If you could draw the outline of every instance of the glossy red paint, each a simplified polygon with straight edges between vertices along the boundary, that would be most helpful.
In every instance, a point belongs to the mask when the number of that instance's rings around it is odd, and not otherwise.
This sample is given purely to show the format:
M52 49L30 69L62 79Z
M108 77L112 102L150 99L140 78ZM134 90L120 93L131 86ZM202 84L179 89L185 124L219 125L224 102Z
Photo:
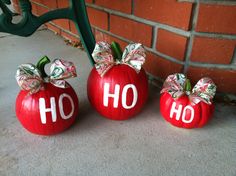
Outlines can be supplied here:
M103 77L99 75L95 68L93 68L88 79L88 83L87 87L88 97L93 107L102 115L107 118L114 120L125 120L130 118L140 112L144 105L147 99L148 95L148 80L145 72L143 68L138 74L133 68L123 64L113 66ZM114 104L114 98L110 97L107 106L104 106L104 87L105 83L109 83L109 93L114 93L116 84L120 87L119 91L119 96L118 105L115 109ZM137 101L133 107L129 109L124 108L122 101L122 93L127 97L125 102L123 96L123 102L129 106L133 104L134 98L134 91L131 89L127 89L126 95L124 89L129 84L135 85L137 92Z
M196 128L201 127L208 123L212 116L214 111L214 106L213 104L209 105L203 102L199 102L198 104L194 105L192 105L187 95L181 96L180 98L176 99L172 98L170 94L165 92L164 94L163 92L160 98L160 109L162 116L163 114L164 119L171 123L172 125L183 128ZM178 119L178 113L176 112L180 112L179 117ZM191 119L191 115L193 115L192 117Z
M33 133L41 135L51 135L59 133L70 127L74 122L78 114L79 107L78 106L78 99L76 94L72 87L67 83L68 87L66 88L60 88L56 87L50 83L44 83L44 90L40 90L40 91L31 95L28 91L21 90L17 97L16 102L15 111L16 109L16 115L19 121L20 121L24 128ZM40 106L39 99L42 98L45 100L45 106L47 109L52 108L52 104L50 101L53 96L55 101L56 117L56 121L53 122L52 111L46 112L46 123L42 123L42 118L40 114ZM68 98L61 98L59 97L66 94ZM69 117L68 119L62 118L62 114ZM71 97L71 101L68 97ZM74 106L74 112L73 109L73 104ZM61 101L61 106L59 105Z

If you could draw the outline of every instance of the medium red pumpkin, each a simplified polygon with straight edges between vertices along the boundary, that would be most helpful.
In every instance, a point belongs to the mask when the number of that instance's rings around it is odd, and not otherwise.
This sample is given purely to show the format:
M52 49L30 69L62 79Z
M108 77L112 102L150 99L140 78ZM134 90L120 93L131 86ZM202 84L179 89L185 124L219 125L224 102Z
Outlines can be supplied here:
M172 96L168 93L166 92L161 95L160 100L160 109L161 113L165 119L173 125L178 127L187 128L196 128L201 127L208 123L208 122L211 118L214 111L214 105L212 104L207 104L203 102L199 102L198 104L192 105L187 95L182 96L177 99L172 98Z
M21 90L17 97L16 102L16 115L19 120L23 126L25 128L29 131L36 134L43 135L51 135L59 133L70 127L74 122L78 113L78 99L76 94L72 87L67 83L67 88L59 88L55 86L50 83L44 83L44 90L41 90L36 93L30 95L28 91Z
M91 104L99 113L107 118L114 120L126 120L140 112L146 101L148 96L148 80L144 69L141 69L139 73L138 73L132 68L127 65L123 64L115 65L102 77L100 76L95 68L93 68L89 76L88 81L87 87L88 97Z

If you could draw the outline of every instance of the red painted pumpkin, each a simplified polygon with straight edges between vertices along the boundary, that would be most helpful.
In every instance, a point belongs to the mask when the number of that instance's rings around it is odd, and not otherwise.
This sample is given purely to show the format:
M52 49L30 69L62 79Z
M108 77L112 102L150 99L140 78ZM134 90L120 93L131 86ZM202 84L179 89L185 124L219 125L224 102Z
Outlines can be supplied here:
M143 69L138 73L132 68L126 65L122 64L120 65L116 65L111 68L103 77L100 76L95 68L93 68L89 76L88 81L87 89L88 95L89 100L92 106L102 115L110 119L115 120L126 120L140 112L144 105L147 99L148 95L148 82L146 74Z
M178 127L187 128L196 128L201 127L208 123L212 116L214 111L214 105L212 104L210 105L203 102L199 102L198 104L194 105L190 102L189 98L186 94L177 99L172 98L172 96L168 93L164 93L161 95L160 102L160 110L164 118L173 125Z
M49 77L45 72L43 67L51 61L45 56L38 62L37 66L30 64L24 64L20 65L17 71L16 76L17 81L22 90L21 90L16 99L16 103L15 107L16 115L19 121L20 121L24 128L33 133L41 135L51 135L59 133L70 127L74 122L78 113L78 99L76 94L72 87L63 79L76 76L76 72L74 64L71 62L58 59L54 60L54 61L50 68L51 72Z
M59 133L70 127L74 122L78 113L78 99L76 94L72 87L68 84L67 88L59 88L55 86L50 83L44 83L44 90L40 90L39 92L29 95L29 91L22 90L18 95L16 101L16 115L19 120L23 126L25 128L29 131L36 134L43 135L51 135Z
M213 82L210 78L201 78L191 91L191 85L189 80L182 74L174 74L169 76L164 83L163 88L161 92L160 103L160 111L166 121L170 122L172 125L183 128L194 128L203 127L211 118L213 114L214 110L214 106L212 100L215 94L216 88L215 84Z

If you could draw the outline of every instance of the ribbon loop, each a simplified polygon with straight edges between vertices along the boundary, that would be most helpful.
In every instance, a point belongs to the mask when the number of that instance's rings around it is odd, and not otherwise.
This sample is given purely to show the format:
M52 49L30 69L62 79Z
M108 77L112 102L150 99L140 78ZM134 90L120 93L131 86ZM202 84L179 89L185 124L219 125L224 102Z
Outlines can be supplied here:
M206 77L199 80L190 93L188 92L189 95L188 96L191 103L196 104L202 101L208 104L212 104L212 100L215 95L216 90L216 86L213 81L209 78ZM177 73L175 74L169 75L165 81L162 88L161 93L167 92L168 93L174 98L178 98L184 95L185 94L187 94L185 88L186 84L186 80L187 80L184 74Z
M133 68L138 73L141 69L142 65L146 62L145 61L146 56L144 47L139 43L133 43L135 44L130 44L127 46L126 47L123 53L122 58L123 63L124 63Z
M55 59L52 64L50 68L50 82L56 86L61 88L65 88L66 86L66 81L63 79L73 78L71 77L76 77L76 69L73 63L71 62L59 59Z
M145 61L145 58L146 56L144 47L139 43L130 44L127 46L126 47L124 52L122 56L122 60L120 61L115 61L114 56L113 58L112 52L111 45L105 42L97 42L95 46L95 48L92 54L93 57L95 62L95 67L98 72L101 75L99 76L104 76L106 72L110 69L115 65L120 64L125 64L129 66L134 69L138 74L141 69L141 68Z
M184 94L184 88L186 80L186 78L184 74L176 73L178 74L169 75L165 81L163 85L163 87L161 91L161 93L167 92L174 98L178 98Z
M43 80L42 77L41 73L37 68L35 65L31 64L23 64L19 66L16 73L16 78L17 82L21 89L28 91L30 91L30 93L35 93L39 91L41 89Z
M74 77L78 74L76 74L76 69L73 63L71 62L59 59L55 59L52 64L50 68L50 76L49 76L45 78L42 77L42 73L40 71L35 65L31 64L21 64L18 68L16 74L16 79L19 86L22 90L30 91L30 95L37 92L42 89L43 89L43 83L45 82L49 82L55 86L62 88L66 88L67 87L65 79L69 78Z
M202 101L208 104L211 104L213 98L214 98L216 91L216 86L212 80L210 78L206 77L201 79L200 79L194 87L191 94L190 99L196 104Z

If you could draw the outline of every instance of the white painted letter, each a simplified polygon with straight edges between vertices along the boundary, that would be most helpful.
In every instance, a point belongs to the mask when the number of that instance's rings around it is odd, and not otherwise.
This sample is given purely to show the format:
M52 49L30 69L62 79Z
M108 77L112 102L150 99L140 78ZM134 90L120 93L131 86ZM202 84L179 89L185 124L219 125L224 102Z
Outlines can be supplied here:
M182 121L185 123L191 123L194 117L194 109L190 106L189 105L185 107L183 111L182 117ZM187 109L190 110L191 116L192 117L188 120L187 121L185 117L186 115L186 111Z
M72 99L68 94L64 93L60 95L59 100L59 109L61 117L66 120L67 119L68 119L73 115L74 111L74 103ZM71 104L72 110L71 108L71 112L67 115L65 115L63 107L63 98L68 98Z
M43 98L39 98L39 103L40 115L42 124L46 124L46 112L51 112L52 120L54 122L56 122L57 117L56 112L55 98L53 96L52 98L51 96L50 101L51 108L46 108L45 99Z
M114 94L110 94L109 91L110 85L109 83L105 83L104 85L104 89L103 104L104 106L108 107L108 99L109 97L114 98L113 105L114 108L117 108L118 106L119 95L120 87L117 83L115 86L115 90Z
M127 84L124 88L122 94L122 105L125 109L129 109L133 108L136 104L137 103L138 95L136 87L132 84ZM131 105L129 106L128 107L126 100L127 102L127 92L129 88L131 88L133 92L133 100Z
M178 109L176 109L176 102L173 102L172 105L170 115L171 118L173 118L173 114L176 113L176 120L179 120L181 115L182 107L182 105L179 105Z

